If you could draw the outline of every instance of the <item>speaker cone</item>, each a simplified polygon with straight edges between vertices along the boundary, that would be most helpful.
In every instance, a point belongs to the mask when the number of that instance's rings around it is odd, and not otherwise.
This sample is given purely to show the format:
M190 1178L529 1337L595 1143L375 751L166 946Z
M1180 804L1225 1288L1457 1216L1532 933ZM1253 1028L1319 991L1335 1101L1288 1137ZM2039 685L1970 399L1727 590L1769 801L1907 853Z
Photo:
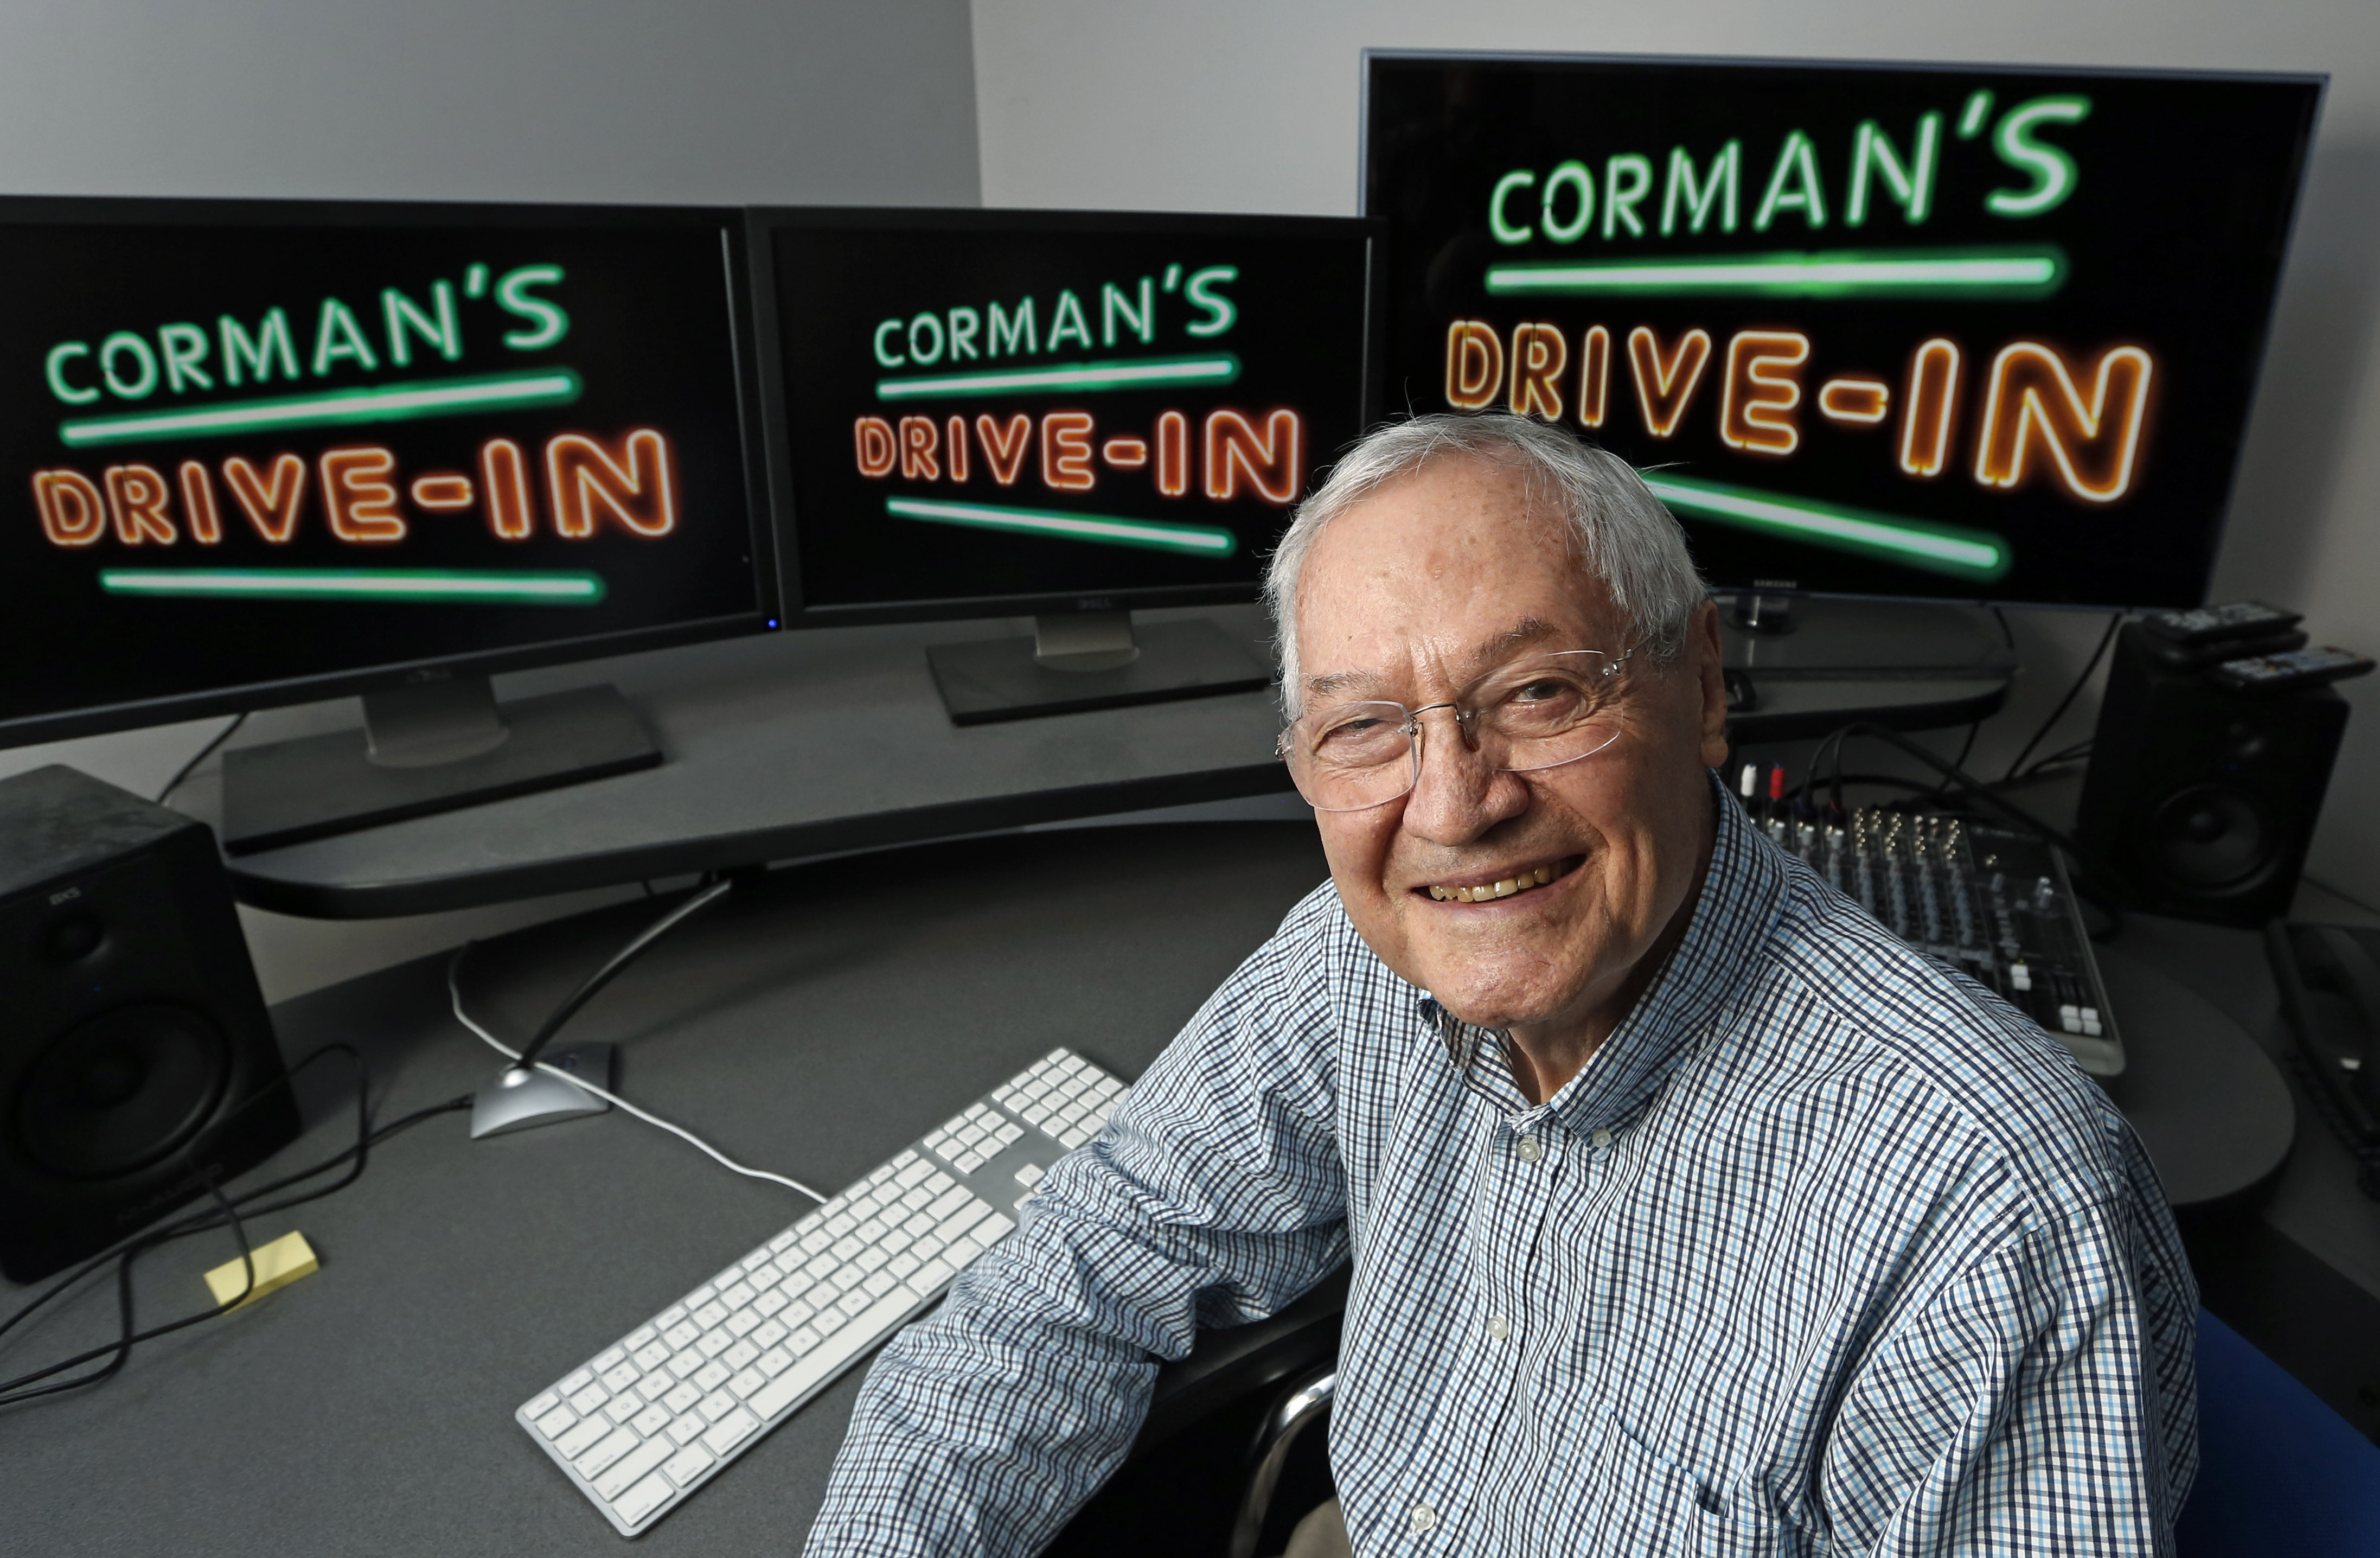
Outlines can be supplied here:
M2237 886L2267 869L2274 859L2273 838L2256 808L2233 789L2204 784L2177 792L2157 807L2147 822L2144 858L2156 871L2192 890Z
M17 1135L27 1158L43 1172L67 1179L105 1179L136 1171L183 1147L214 1112L226 1084L230 1064L227 1044L215 1024L191 1007L165 1002L117 1007L66 1031L47 1046L24 1075L15 1107Z

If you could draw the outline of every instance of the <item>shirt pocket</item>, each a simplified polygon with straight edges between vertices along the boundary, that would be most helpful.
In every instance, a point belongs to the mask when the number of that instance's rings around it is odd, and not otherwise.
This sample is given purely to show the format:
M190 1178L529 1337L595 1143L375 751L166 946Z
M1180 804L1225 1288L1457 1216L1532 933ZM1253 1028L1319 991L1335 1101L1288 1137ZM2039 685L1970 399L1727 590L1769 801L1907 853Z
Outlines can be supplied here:
M1791 1525L1752 1508L1741 1494L1730 1499L1709 1479L1649 1447L1631 1432L1607 1403L1587 1394L1571 1422L1572 1443L1553 1457L1550 1503L1566 1507L1556 1539L1560 1551L1575 1554L1629 1554L1650 1558L1792 1558L1810 1550Z

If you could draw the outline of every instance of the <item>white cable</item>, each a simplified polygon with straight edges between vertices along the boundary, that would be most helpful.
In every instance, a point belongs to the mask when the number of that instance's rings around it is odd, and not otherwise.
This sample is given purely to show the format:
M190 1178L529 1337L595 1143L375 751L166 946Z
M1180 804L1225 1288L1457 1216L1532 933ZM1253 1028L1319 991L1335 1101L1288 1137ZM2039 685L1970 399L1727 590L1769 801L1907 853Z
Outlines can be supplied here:
M830 1199L797 1180L739 1164L689 1131L659 1117L595 1085L540 1059L535 1067L596 1097L645 1122L681 1138L737 1175L775 1183L808 1197L822 1205ZM450 962L447 979L453 1012L457 1021L511 1061L517 1061L520 1053L503 1043L465 1012L459 992L458 970L468 944Z

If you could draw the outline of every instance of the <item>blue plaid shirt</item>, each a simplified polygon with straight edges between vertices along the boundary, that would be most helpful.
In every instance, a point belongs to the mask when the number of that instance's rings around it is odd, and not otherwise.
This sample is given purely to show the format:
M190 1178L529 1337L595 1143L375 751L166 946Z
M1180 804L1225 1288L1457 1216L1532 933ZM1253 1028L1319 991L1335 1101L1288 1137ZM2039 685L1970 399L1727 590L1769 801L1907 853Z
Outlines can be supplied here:
M2194 1287L2155 1174L2131 1131L2058 1044L1979 986L1912 951L1722 805L1714 860L1686 937L1651 991L1558 1097L1532 1107L1502 1065L1500 1036L1461 1024L1378 960L1326 884L1302 902L1148 1070L1099 1140L1055 1168L1011 1235L966 1272L940 1312L902 1333L872 1369L808 1549L814 1554L1032 1554L1121 1462L1142 1418L1158 1361L1186 1355L1197 1329L1263 1318L1354 1260L1330 1451L1357 1554L2163 1553L2195 1467Z

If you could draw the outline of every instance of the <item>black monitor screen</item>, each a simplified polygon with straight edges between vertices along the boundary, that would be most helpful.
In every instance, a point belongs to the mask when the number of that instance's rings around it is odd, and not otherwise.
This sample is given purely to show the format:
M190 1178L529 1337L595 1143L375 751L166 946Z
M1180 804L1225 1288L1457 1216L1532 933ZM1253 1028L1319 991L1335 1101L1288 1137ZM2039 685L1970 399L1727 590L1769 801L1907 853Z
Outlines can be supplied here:
M794 536L783 549L808 620L973 615L1106 602L1123 606L1247 598L1291 508L1364 424L1373 229L1358 220L1168 217L1032 213L786 213L762 216L774 286L782 436Z
M2107 605L2196 604L2203 597L2232 483L2321 88L2320 79L1607 59L1373 55L1368 66L1365 208L1391 225L1390 404L1524 411L1564 424L1633 461L1688 528L1700 563L1718 586Z
M86 725L305 696L425 663L498 665L759 625L764 603L740 425L735 284L741 221L731 212L577 213L439 208L23 202L0 209L0 472L11 517L0 531L0 731L23 740L79 711Z

